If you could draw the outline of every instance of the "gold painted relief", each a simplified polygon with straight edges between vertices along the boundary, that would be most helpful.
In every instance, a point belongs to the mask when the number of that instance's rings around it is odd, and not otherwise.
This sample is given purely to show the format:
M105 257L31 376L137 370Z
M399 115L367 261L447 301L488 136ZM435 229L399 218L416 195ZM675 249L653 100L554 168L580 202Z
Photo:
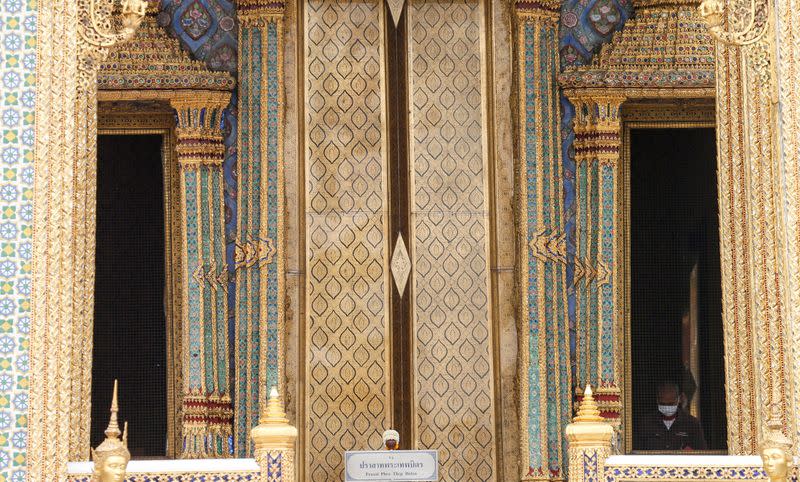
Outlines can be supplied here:
M778 146L783 155L782 161L785 171L784 200L791 207L784 212L785 241L787 245L788 259L785 274L787 278L787 290L790 295L787 305L789 332L788 344L792 347L800 347L800 262L800 226L797 207L800 200L800 122L800 42L800 14L797 1L786 0L775 2L777 10L776 19L777 51L776 68L784 75L777 77L777 91L781 107ZM796 415L800 406L800 383L796 383L800 376L800 357L797 348L790 349L787 354L789 373L793 380L792 392L787 411L789 416L787 421L791 435L800 433L800 421ZM794 455L800 450L800 441L794 436Z
M343 2L335 0L309 0L305 5L305 143L306 155L305 216L307 280L306 285L305 358L305 479L315 481L342 480L344 450L377 448L381 447L381 433L391 423L388 312L389 273L387 223L387 154L385 129L384 30L383 5L381 1Z
M750 280L753 267L749 258L749 245L747 237L747 198L746 194L747 168L742 153L744 140L742 132L743 110L743 88L740 68L741 56L738 48L719 45L717 51L717 129L720 230L720 246L723 307L723 324L725 343L726 412L728 428L728 447L731 454L746 454L755 452L758 415L756 411L752 336L755 332L753 320L753 307L750 300Z
M770 102L768 89L748 89L748 71L744 48L717 41L716 72L718 171L720 226L720 245L725 351L726 400L729 452L735 454L755 453L762 414L758 408L770 402L763 397L773 389L771 363L761 364L764 353L765 328L769 326L766 300L768 283L778 279L764 271L768 263L765 247L771 243L762 237L773 221L763 209L764 193L760 193L765 168L770 169L769 162L758 158L764 144L760 141L750 149L747 124L759 117L764 124L764 107ZM731 2L727 16L729 30L742 32L750 17L744 2ZM781 309L779 304L772 304L770 309ZM702 4L699 12L705 13Z
M413 0L407 7L409 42L408 46L410 107L411 212L413 280L412 292L414 417L412 427L415 448L439 450L440 476L447 480L496 480L493 360L489 270L488 157L486 123L484 28L484 3L477 0L448 2Z

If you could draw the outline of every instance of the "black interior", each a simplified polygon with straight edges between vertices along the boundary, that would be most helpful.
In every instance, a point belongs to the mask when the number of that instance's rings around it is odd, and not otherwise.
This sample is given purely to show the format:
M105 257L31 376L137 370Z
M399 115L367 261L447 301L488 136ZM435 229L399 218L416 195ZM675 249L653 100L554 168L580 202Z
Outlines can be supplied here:
M166 397L166 318L164 302L165 268L165 252L164 193L161 151L162 137L158 135L99 135L98 140L98 168L94 345L92 365L92 412L91 443L94 448L104 439L103 433L108 423L113 380L119 379L120 424L125 421L129 422L128 445L133 457L158 457L166 455L167 416Z
M700 398L699 417L710 450L726 450L726 429L724 383L723 346L715 135L714 129L635 129L631 132L630 190L631 280L631 344L633 429L636 434L636 420L656 409L656 390L660 381L676 382L685 392L692 392L692 384L682 364L682 316L689 306L689 276L696 263L698 270L698 335L700 372L696 392Z

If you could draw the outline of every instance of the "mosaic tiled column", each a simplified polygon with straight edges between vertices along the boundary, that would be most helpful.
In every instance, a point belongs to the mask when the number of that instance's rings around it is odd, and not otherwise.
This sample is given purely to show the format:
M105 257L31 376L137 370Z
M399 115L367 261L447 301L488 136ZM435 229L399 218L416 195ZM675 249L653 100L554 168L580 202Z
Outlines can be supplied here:
M625 97L569 92L567 96L575 107L574 129L575 133L576 189L576 246L575 265L576 321L577 337L576 356L578 387L592 384L602 414L616 427L620 426L621 397L620 386L623 369L622 313L618 302L619 276L617 261L619 249L617 211L617 201L621 127L620 108Z
M563 479L566 448L563 432L571 416L571 381L569 337L566 297L566 250L563 202L563 176L560 149L559 91L556 76L558 69L558 2L516 2L518 39L520 106L520 148L518 166L518 210L520 232L519 253L519 290L521 327L519 331L520 428L523 480Z
M228 105L230 94L226 92L197 92L191 91L171 100L178 117L176 153L181 175L181 204L183 211L185 240L184 281L184 307L182 316L183 356L182 436L183 440L182 457L189 458L230 456L230 446L232 411L229 387L229 357L227 311L227 270L225 256L225 240L222 166L224 151L221 123L222 110Z
M284 288L283 265L283 168L281 160L282 150L282 70L283 3L258 0L246 0L237 3L240 24L239 49L238 188L238 221L235 254L236 285L235 302L235 333L234 350L236 362L234 447L237 455L243 457L252 454L249 432L256 424L266 398L266 386L282 386L282 371L279 362L281 356Z

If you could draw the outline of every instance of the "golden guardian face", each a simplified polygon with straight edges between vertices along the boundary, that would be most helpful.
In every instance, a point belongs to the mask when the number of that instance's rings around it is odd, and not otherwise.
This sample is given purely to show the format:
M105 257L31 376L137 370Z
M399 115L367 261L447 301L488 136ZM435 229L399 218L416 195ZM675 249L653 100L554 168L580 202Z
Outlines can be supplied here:
M120 455L111 455L104 460L100 467L96 468L96 478L101 482L124 482L125 477L127 462L126 458Z
M763 464L768 476L771 480L780 479L787 479L789 463L786 452L778 448L767 448L762 451L761 455Z

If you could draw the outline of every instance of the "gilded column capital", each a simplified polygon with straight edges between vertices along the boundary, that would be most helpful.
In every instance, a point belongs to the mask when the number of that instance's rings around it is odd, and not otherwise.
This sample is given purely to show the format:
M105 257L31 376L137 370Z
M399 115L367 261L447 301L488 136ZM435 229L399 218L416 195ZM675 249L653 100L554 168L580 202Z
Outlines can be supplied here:
M230 103L231 93L224 91L196 91L193 90L182 92L170 99L170 105L177 111L178 117L178 127L206 127L208 128L219 127L216 123L220 118L221 112Z
M604 164L616 164L619 158L620 151L621 107L626 98L620 95L570 91L565 94L575 107L574 127L575 137L575 161L579 162L595 159Z
M261 26L269 22L283 17L286 7L286 2L279 0L239 0L237 3L237 14L240 25L244 27Z
M176 152L179 164L183 167L196 166L212 166L221 167L224 160L224 153L223 134L221 128L221 121L223 109L230 103L230 93L215 91L187 91L171 99L170 104L177 112L176 145Z
M597 124L607 122L619 123L621 119L620 116L620 109L626 98L624 95L608 93L602 91L598 92L590 92L571 90L567 90L565 94L575 108L575 115L576 123Z

